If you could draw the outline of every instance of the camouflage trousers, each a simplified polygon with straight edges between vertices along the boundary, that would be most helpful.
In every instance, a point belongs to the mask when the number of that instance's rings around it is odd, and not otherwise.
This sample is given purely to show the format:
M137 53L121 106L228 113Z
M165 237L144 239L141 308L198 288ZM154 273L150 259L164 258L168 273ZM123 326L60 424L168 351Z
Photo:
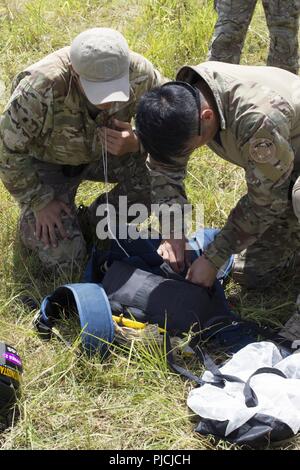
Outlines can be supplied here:
M64 240L56 232L58 243L57 247L45 248L42 242L36 239L35 232L35 216L32 210L26 206L21 207L20 226L20 234L23 244L29 249L36 252L44 266L51 269L55 267L69 276L75 268L80 268L86 259L87 247L78 218L78 213L75 203L75 198L78 187L84 181L95 181L104 182L103 163L99 161L77 167L64 166L35 160L34 164L42 183L51 186L54 190L56 199L63 201L71 208L72 216L63 213L61 217L65 229L68 235L68 239ZM145 157L138 154L130 154L120 157L108 156L108 182L117 184L108 194L108 203L114 206L118 215L119 196L127 196L128 205L139 202L150 208L150 178L145 163ZM106 196L103 192L88 208L88 223L95 233L97 222L101 219L95 215L99 204L106 203Z
M235 256L233 270L233 279L248 288L259 288L263 289L273 283L279 275L283 273L287 270L296 269L300 259L296 257L300 255L300 224L294 213L291 203L288 209L263 235L258 241L239 254Z
M267 65L279 67L287 70L296 74L298 73L298 37L300 4L300 0L262 0L270 36L270 44ZM215 5L218 15L212 40L209 53L209 60L221 61L238 64L248 28L253 15L257 0L216 0Z

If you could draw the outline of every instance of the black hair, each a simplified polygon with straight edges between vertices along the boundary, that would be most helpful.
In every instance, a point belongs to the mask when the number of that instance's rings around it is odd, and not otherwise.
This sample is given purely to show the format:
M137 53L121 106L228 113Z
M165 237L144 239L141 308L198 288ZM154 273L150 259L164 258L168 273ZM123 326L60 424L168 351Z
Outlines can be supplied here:
M199 120L200 96L195 100L195 93L200 93L190 85L182 84L186 86L177 86L181 82L170 82L162 86L154 88L143 95L140 100L138 105L136 119L136 130L139 138L146 151L156 160L166 162L170 162L172 158L186 153L186 144L192 136L199 134Z

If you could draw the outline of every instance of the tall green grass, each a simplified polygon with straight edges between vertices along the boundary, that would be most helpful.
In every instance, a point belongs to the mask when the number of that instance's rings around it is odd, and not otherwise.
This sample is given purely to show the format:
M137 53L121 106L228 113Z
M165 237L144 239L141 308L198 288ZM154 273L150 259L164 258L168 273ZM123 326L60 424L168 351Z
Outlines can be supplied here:
M133 47L145 55L162 70L165 75L170 78L174 78L177 69L187 63L199 63L206 58L208 47L208 43L207 39L211 34L215 20L215 15L211 9L211 1L184 0L180 2L173 0L150 0L152 1L146 2L141 15L137 18L132 27L127 30L127 35Z

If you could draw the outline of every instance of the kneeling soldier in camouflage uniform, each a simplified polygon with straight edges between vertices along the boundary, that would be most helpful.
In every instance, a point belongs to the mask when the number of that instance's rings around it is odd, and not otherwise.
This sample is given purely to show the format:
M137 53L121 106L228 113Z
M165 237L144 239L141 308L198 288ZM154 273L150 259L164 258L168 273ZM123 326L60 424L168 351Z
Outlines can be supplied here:
M300 0L262 0L270 36L270 42L269 53L267 61L268 65L282 68L294 73L298 74L298 38L300 6ZM253 15L257 0L215 0L215 6L218 14L218 18L216 23L209 54L209 60L227 62L239 64L241 53L244 44L246 33Z
M150 184L145 162L146 156L130 123L136 109L137 101L144 92L165 81L151 63L141 56L129 50L124 37L116 31L108 28L94 28L84 32L75 38L71 46L59 50L32 65L18 75L13 82L12 95L0 119L0 176L5 186L18 202L21 208L20 230L22 242L30 249L36 251L44 265L48 267L58 266L67 272L74 263L81 266L86 254L86 244L79 226L74 200L78 186L83 180L104 181L105 163L102 158L104 143L108 152L107 181L119 183L108 196L109 202L117 207L119 195L127 195L129 204L136 202L150 205ZM95 221L95 210L102 197L92 205L91 216Z
M296 181L300 174L300 78L284 70L276 68L240 66L218 62L207 62L197 66L185 66L177 74L177 82L170 82L145 94L140 101L137 113L137 131L144 147L151 155L148 164L151 172L155 174L162 193L164 177L167 186L173 185L174 191L178 190L178 202L182 200L179 181L183 182L189 155L196 148L206 145L223 159L244 168L248 191L240 200L229 216L225 225L215 239L207 248L205 254L192 263L186 278L197 284L211 286L215 279L217 271L231 254L237 254L234 269L236 279L249 287L266 287L291 261L300 248L300 185ZM169 263L178 271L183 267L185 240L172 238L163 242L158 250Z

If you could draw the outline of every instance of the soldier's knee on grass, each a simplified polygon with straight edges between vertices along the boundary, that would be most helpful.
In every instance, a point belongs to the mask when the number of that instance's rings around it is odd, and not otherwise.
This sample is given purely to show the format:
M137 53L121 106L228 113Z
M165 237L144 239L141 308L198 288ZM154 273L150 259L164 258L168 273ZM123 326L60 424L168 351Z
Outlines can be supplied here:
M259 259L253 260L246 262L245 257L241 254L234 256L234 263L232 271L231 276L233 280L242 286L247 289L263 290L269 287L274 283L277 278L283 271L284 267L283 265L277 266L265 266L265 267L261 265Z
M35 233L35 221L34 214L29 212L22 215L20 221L20 237L24 246L37 255L40 260L47 271L50 271L57 268L62 272L68 273L72 272L76 269L80 269L85 261L87 253L86 243L82 234L77 220L66 216L63 217L63 225L68 234L68 239L62 239L57 232L57 247L50 246L45 248L43 241L37 239Z
M86 259L87 250L86 249L86 244L82 236L78 234L70 239L60 240L56 248L50 246L49 248L39 247L37 251L39 258L44 266L49 270L58 269L67 274L76 270L81 269Z
M22 240L24 245L31 251L36 253L46 272L51 272L55 270L59 273L69 276L73 273L80 271L85 263L87 253L86 244L81 234L79 235L72 238L73 239L60 240L56 248L50 246L45 248L41 242L36 243L34 247L26 240Z
M246 271L242 271L234 270L231 275L234 281L242 286L247 289L253 289L257 290L264 289L269 286L272 282L274 276L268 275L260 275L251 270Z

